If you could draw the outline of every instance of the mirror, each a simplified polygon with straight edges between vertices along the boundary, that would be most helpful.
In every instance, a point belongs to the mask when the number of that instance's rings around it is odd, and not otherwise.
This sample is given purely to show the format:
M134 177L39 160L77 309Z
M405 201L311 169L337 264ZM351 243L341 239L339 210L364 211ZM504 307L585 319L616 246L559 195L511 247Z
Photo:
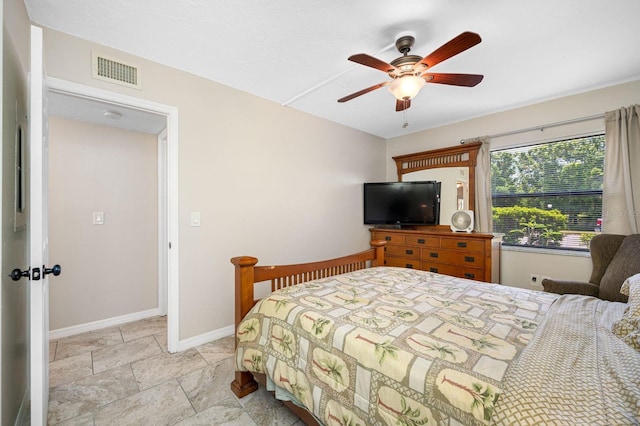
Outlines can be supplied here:
M478 153L482 142L473 142L450 147L393 157L397 167L398 181L409 181L434 180L442 182L441 193L440 225L450 224L450 218L456 210L465 209L473 210L475 206L475 170Z
M433 180L441 182L440 225L449 225L451 217L456 210L469 209L469 176L468 167L444 167L442 168L422 170L409 173L403 175L403 181L424 181Z

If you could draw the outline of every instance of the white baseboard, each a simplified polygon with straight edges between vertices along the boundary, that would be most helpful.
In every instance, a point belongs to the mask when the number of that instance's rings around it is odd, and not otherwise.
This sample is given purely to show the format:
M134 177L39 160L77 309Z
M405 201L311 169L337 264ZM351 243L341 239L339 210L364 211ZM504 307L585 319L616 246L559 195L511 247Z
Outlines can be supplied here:
M30 424L29 418L29 414L30 402L28 389L24 394L17 416L14 423L14 426L25 426Z
M178 342L178 350L179 352L202 345L203 344L211 342L227 336L233 335L235 331L235 325L231 325L222 328L183 340Z
M149 310L125 315L64 328L49 331L49 340L54 340L87 332L119 325L138 320L160 315L160 310L156 308ZM234 324L180 341L178 343L178 352L193 348L234 334L235 328Z
M87 332L110 327L119 325L151 317L160 315L160 310L157 308L149 310L120 316L83 324L50 331L49 334L49 340L54 340Z

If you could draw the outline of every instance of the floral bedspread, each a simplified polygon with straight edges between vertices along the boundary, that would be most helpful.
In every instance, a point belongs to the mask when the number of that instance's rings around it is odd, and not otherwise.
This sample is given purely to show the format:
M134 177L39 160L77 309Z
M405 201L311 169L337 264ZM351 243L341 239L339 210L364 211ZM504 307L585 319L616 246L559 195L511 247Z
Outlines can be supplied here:
M329 425L367 425L488 424L495 405L503 389L507 370L531 339L546 311L558 296L550 294L456 278L413 269L378 267L313 281L274 292L254 306L237 330L236 366L239 370L266 373L275 385L287 391L322 423Z

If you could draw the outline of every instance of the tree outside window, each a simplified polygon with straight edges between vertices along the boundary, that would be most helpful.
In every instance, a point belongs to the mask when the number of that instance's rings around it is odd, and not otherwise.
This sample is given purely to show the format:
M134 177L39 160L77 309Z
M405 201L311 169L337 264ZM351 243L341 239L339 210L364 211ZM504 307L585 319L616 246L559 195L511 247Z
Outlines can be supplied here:
M503 239L505 244L535 247L588 250L589 241L599 229L602 212L602 191L604 160L604 135L591 136L510 149L492 151L491 156L493 219L493 231L506 234Z

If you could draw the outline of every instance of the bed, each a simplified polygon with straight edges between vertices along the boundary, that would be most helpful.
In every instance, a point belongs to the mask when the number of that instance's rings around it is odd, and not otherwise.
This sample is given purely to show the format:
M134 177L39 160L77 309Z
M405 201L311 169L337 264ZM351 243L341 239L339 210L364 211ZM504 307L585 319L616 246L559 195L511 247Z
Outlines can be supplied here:
M375 425L592 424L639 424L640 412L640 276L622 287L631 293L629 304L609 302L586 296L548 294L410 269L384 266L384 241L372 241L370 250L332 260L295 265L257 266L258 259L246 256L231 259L235 266L236 318L236 374L230 388L240 398L256 390L260 381L308 424L345 425ZM255 283L269 282L271 293L257 301L254 292Z

